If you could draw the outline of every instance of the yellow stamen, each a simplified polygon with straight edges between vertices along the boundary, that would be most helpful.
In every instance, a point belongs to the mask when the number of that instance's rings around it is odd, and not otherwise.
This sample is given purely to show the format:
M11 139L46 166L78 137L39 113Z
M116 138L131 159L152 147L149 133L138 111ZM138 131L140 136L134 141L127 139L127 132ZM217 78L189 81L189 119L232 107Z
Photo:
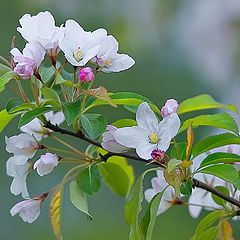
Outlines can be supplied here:
M157 133L154 132L148 136L150 141L150 143L155 144L160 141L159 137L158 137Z
M78 60L78 62L82 60L82 50L81 52L80 48L79 46L77 50L74 50L73 54L73 58L74 57L77 62Z
M108 68L109 65L110 67L111 65L110 59L106 59L105 61Z

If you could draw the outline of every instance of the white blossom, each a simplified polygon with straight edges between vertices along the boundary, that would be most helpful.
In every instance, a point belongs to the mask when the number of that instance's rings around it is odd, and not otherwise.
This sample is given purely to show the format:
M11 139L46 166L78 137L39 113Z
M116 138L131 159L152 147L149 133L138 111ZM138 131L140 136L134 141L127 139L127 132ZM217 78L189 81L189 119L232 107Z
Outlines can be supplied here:
M177 133L179 129L180 125L180 120L177 114L174 113L165 118L159 123L154 113L146 102L140 104L137 110L136 115L137 126L120 128L113 133L115 138L118 143L130 148L136 148L136 152L138 156L146 160L151 159L151 154L154 149L165 151L169 148L171 140Z
M43 200L41 199L28 199L30 200L25 200L18 203L14 206L12 208L10 211L10 213L13 217L14 216L19 213L19 215L25 223L26 222L31 223L33 222L39 217L42 203Z
M13 177L13 179L11 185L10 190L12 194L17 195L21 193L24 198L28 198L29 196L27 189L26 180L27 176L29 171L30 165L25 156L15 156L10 158L9 158L6 164L6 171L9 176Z
M106 73L115 72L119 72L127 69L131 67L135 64L135 61L129 56L125 54L118 54L118 43L116 39L112 36L105 36L102 40L101 39L99 51L95 57L91 60L91 62L96 63L101 67L102 71Z
M145 194L145 197L146 201L150 202L154 196L160 192L161 192L167 187L167 188L163 193L160 203L157 213L157 215L159 215L164 212L173 205L173 200L175 199L174 190L172 186L168 186L169 185L166 181L163 174L163 171L159 170L157 170L157 177L152 178L151 182L152 184L152 188L147 189L144 194Z
M35 16L31 16L30 14L26 14L22 16L23 17L19 20L21 27L17 27L17 31L21 33L22 37L27 41L29 42L36 41L40 43L46 51L56 51L56 54L59 50L58 45L59 31L59 27L55 27L55 21L53 17L50 12L46 11L45 12L41 12L39 13Z
M86 32L76 21L72 20L67 20L64 27L61 28L61 34L59 45L69 63L75 66L84 66L91 59L96 56L98 52L100 47L99 43L102 37L106 36L107 32L103 29L99 29L93 32Z
M37 169L37 173L41 176L47 175L48 174L53 171L54 167L56 167L58 164L58 157L55 155L51 153L46 153L45 155L41 155L40 159L35 162L33 168L36 169Z
M22 155L20 156L24 156L28 159L32 159L35 154L38 148L38 144L35 139L31 135L23 133L20 134L16 136L13 136L9 138L6 136L5 135L6 149L9 153L13 153L15 156Z

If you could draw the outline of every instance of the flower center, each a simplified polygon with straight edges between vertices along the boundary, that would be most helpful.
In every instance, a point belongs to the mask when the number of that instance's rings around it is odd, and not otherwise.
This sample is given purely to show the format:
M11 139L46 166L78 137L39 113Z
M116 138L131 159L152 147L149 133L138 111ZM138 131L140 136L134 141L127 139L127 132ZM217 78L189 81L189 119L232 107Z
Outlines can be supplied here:
M151 144L155 144L159 142L160 140L157 134L157 133L154 132L150 134L149 133L148 137L150 141Z
M107 68L108 67L112 65L110 61L110 59L106 59L105 61L106 63Z
M77 62L80 62L82 59L82 50L81 52L80 47L78 47L77 50L74 50L73 55L73 56Z

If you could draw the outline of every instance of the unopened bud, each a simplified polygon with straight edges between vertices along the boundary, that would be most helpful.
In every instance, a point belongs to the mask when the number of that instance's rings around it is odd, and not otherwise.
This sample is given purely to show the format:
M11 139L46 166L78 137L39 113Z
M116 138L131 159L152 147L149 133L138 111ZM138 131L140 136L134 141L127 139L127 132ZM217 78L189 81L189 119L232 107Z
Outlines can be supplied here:
M81 82L88 82L94 80L95 77L93 72L92 69L93 68L87 67L86 68L82 68L79 73L79 78Z

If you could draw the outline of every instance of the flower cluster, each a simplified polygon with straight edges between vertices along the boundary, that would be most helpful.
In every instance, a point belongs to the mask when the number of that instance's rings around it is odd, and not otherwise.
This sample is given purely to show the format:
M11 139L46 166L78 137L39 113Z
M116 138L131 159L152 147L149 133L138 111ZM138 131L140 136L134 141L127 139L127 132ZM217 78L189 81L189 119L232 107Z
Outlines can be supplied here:
M27 188L26 180L28 175L33 168L37 170L37 173L41 176L45 175L51 172L54 167L58 165L58 158L55 154L47 153L45 155L41 155L40 159L34 163L27 161L33 158L38 149L45 148L38 142L50 134L49 130L43 127L43 124L37 117L30 122L22 127L21 128L22 133L16 136L9 137L5 136L6 148L8 152L14 155L7 160L6 166L7 174L13 178L10 190L14 195L22 194L22 198L29 199L30 197ZM20 215L24 221L31 222L35 220L39 214L40 209L36 212L35 217L31 217L31 219L28 219L30 215L34 212L28 209L30 207L36 209L35 205L40 207L39 203L43 201L44 199L40 201L32 199L33 200L29 200L23 201L24 205L24 211L21 215L20 207L22 207L22 202L17 204L12 208L11 213L13 215L20 211ZM61 124L64 120L64 116L62 112L55 113L49 112L45 114L46 119L54 124Z
M119 128L119 129L113 126L108 126L108 132L103 134L103 140L102 147L109 151L118 153L128 151L130 147L135 149L138 156L146 160L152 159L156 154L156 150L161 151L159 153L166 152L170 145L171 140L177 134L180 127L180 120L177 114L178 102L173 99L169 99L166 103L162 110L162 114L163 120L159 122L153 111L151 109L148 103L144 102L139 105L136 114L136 118L137 126Z
M47 12L41 12L34 16L26 14L19 20L21 27L18 27L17 30L27 42L22 54L17 48L14 48L10 51L13 57L15 63L14 72L18 74L23 79L27 79L34 75L40 79L40 76L38 72L39 67L43 60L46 54L50 57L54 66L56 66L56 58L61 49L62 50L67 61L74 67L84 67L87 63L91 63L97 66L97 69L107 73L112 72L117 72L125 70L131 67L135 63L133 59L127 55L118 53L118 42L113 36L107 35L107 31L104 29L98 29L92 32L85 31L75 20L67 20L65 24L59 27L55 26L55 21L50 12L46 11ZM88 67L80 72L79 77L81 81L85 82L93 80L94 76L89 67Z

